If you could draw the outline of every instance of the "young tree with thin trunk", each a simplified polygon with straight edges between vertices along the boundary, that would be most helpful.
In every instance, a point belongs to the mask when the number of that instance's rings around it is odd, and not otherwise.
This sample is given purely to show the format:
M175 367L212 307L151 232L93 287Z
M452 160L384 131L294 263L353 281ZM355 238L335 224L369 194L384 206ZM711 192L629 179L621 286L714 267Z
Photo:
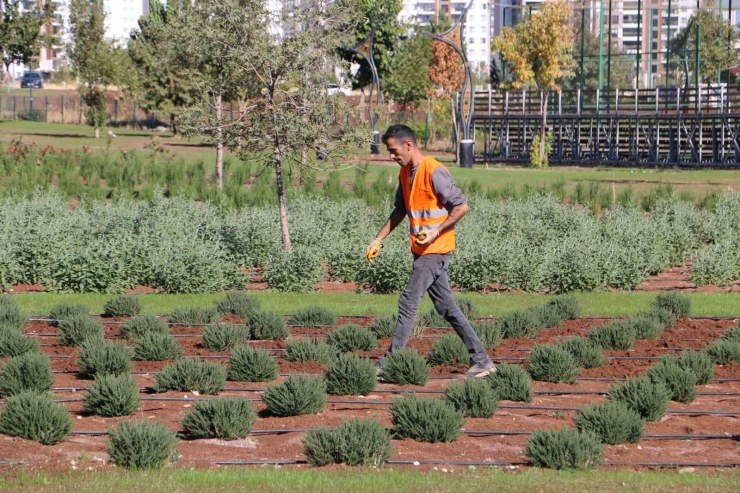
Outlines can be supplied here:
M177 118L181 110L192 102L197 97L198 87L195 81L187 73L192 61L187 51L182 49L183 42L182 38L190 23L191 9L191 0L171 0L164 5L160 0L149 0L149 13L138 20L139 28L133 31L129 40L127 52L133 63L139 79L139 106L146 111L164 112L170 115L170 125L174 135L178 133Z
M38 56L42 43L41 28L51 14L49 1L44 5L41 11L26 11L21 14L19 10L19 2L15 0L1 0L0 5L1 12L0 19L0 52L6 73L10 72L10 66L15 63L28 64L34 56Z
M237 36L231 31L230 16L223 15L223 2L219 0L202 0L184 8L186 12L186 22L182 22L175 36L177 44L174 58L186 61L183 75L195 88L193 95L195 101L209 105L207 116L209 122L207 126L200 127L199 133L216 146L215 180L217 189L223 190L223 171L225 136L225 128L231 115L225 115L225 102L237 100L240 95L243 101L254 95L254 88L249 79L243 78L243 69L238 65L230 61L230 46L238 42ZM193 122L186 119L186 125ZM234 6L243 2L236 1ZM199 116L206 116L201 111Z
M406 40L399 42L391 62L391 71L383 82L383 91L397 103L401 103L404 110L417 107L428 98L427 90L432 89L432 82L429 77L429 68L433 58L432 49L432 40L421 34L421 29L417 29L415 33L410 35Z
M719 81L721 72L737 66L740 61L735 47L740 41L740 32L718 14L716 1L709 1L701 8L696 10L689 20L686 26L680 29L672 38L668 44L672 59L669 70L680 70L684 77L684 84L686 88L693 84L696 76L697 29L699 37L699 69L698 78L701 83L711 84Z
M459 142L459 128L456 108L457 104L456 96L461 89L465 78L465 70L460 55L449 44L433 39L432 44L433 57L429 67L429 77L433 85L427 92L431 98L449 101L455 137ZM433 29L433 32L442 32L448 28L448 23L437 29Z
M103 0L72 0L70 6L70 40L67 47L67 52L74 73L78 79L80 98L86 107L85 114L88 124L95 128L95 137L100 138L100 129L107 123L106 100L106 90L108 86L116 83L119 68L117 62L116 49L113 42L105 39L105 16Z
M539 147L539 163L545 163L546 119L549 91L558 90L558 79L573 76L574 61L572 56L573 36L570 7L562 0L545 3L541 11L530 16L512 28L504 28L502 35L492 41L492 52L500 52L511 68L513 75L512 88L535 87L540 91L540 107L541 117Z
M223 73L224 83L238 83L230 95L235 115L223 114L219 118L211 115L212 95L205 92L182 114L182 129L185 134L208 135L219 132L224 146L246 160L260 159L275 170L280 222L284 248L290 252L291 245L284 181L286 166L301 169L302 163L303 148L307 148L327 157L326 163L332 164L349 147L370 145L370 134L365 126L348 124L346 118L351 109L341 94L328 96L325 86L326 67L340 63L337 47L350 45L352 38L352 27L357 12L349 2L332 2L319 0L286 6L277 14L268 10L262 0L204 0L208 5L212 28L200 32L200 44L218 47L221 51L218 73Z

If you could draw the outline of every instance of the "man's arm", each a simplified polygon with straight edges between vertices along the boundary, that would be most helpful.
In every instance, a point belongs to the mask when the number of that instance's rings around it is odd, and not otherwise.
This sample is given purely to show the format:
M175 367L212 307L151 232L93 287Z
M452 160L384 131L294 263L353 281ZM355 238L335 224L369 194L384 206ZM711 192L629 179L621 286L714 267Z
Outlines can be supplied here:
M406 211L401 184L399 179L399 184L396 193L394 204L394 209L386 222L376 236L375 239L382 241L402 222L406 215Z
M469 212L469 207L467 203L463 203L463 204L453 207L451 211L449 211L449 215L447 219L441 223L438 229L440 233L452 227Z
M406 215L405 212L400 210L397 207L391 214L388 219L384 225L378 233L375 238L378 240L382 241L402 222Z

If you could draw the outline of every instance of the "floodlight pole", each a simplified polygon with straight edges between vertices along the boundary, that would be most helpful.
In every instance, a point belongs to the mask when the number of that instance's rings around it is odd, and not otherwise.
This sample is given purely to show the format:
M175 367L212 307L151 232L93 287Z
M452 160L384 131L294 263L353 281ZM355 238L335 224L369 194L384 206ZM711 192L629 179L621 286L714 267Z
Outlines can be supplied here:
M463 139L459 141L460 167L469 168L473 167L475 148L475 142L471 138L471 130L474 96L472 80L472 73L463 46L465 18L474 0L470 0L455 23L450 29L439 35L423 32L423 34L435 40L445 43L453 48L462 59L465 72L464 80L459 94L458 113L463 132Z
M380 136L376 127L378 119L378 109L382 103L382 96L380 86L379 78L373 55L373 45L377 24L372 27L372 28L367 38L354 47L349 48L349 50L359 55L367 61L370 67L372 75L372 80L369 91L369 115L371 123L373 136L373 141L371 145L371 154L380 154ZM376 103L374 108L373 104L373 94L374 90L376 94Z

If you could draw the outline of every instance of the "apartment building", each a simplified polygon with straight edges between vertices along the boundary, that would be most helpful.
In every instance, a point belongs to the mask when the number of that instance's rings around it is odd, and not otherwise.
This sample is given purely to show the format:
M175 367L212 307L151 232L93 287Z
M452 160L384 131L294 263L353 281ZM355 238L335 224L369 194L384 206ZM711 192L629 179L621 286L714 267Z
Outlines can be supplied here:
M131 31L138 27L138 21L140 17L148 12L149 0L104 0L104 7L106 14L106 38L125 44ZM51 26L46 26L58 41L52 48L41 48L38 60L38 70L47 77L60 68L66 61L64 55L64 46L68 41L70 10L70 0L52 0L54 11ZM39 11L47 0L19 0L21 11ZM16 78L29 68L17 64L11 68L11 72Z
M583 7L586 18L586 29L598 36L603 31L605 47L608 47L609 34L611 31L611 41L623 59L632 57L635 68L635 81L640 87L651 88L665 83L668 40L674 38L681 29L686 27L697 6L697 0L587 0L581 5L572 3L575 14ZM492 13L492 36L498 35L504 27L511 26L523 18L537 11L545 0L499 0ZM729 0L724 0L724 17L728 18ZM733 11L733 18L737 18L737 12Z
M473 70L481 74L487 74L490 61L491 27L492 23L491 8L493 0L474 0L467 15L464 36L464 44L466 55ZM464 0L404 0L399 17L401 22L423 26L437 20L443 15L454 22L458 19L467 4Z

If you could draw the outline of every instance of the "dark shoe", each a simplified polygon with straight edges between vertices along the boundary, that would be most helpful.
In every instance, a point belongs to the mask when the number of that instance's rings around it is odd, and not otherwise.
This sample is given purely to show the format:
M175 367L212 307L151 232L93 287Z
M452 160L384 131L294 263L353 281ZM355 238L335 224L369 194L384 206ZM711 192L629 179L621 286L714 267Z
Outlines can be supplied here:
M489 358L488 362L483 365L476 364L470 367L470 369L466 372L465 377L468 378L481 378L485 377L491 373L495 372L497 368L493 362Z

